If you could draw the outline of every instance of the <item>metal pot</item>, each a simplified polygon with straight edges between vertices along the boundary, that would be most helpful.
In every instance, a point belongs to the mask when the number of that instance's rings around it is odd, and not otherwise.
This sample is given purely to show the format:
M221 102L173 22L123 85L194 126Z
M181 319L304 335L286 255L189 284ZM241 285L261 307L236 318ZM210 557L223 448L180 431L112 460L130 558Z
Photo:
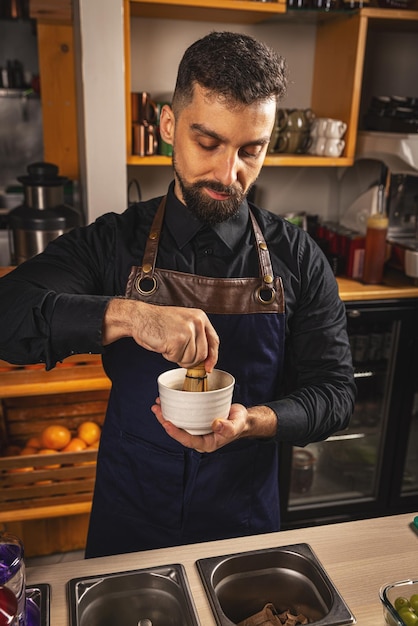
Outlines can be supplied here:
M16 178L24 186L24 203L12 210L9 214L9 226L13 236L10 243L12 254L12 264L19 264L38 254L44 250L48 243L81 223L81 217L78 211L64 203L64 185L68 182L67 178L58 175L58 167L52 163L39 162L27 166L28 175Z

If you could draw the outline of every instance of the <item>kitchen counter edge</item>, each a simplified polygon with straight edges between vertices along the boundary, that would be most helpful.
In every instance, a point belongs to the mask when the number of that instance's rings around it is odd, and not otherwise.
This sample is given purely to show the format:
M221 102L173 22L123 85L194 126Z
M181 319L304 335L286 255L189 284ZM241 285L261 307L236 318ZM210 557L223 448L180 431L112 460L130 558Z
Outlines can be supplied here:
M379 590L383 585L409 578L418 578L418 566L416 556L418 548L418 536L412 526L413 514L403 514L379 518L333 524L233 539L85 560L71 561L27 568L27 585L47 583L51 586L51 626L68 626L67 582L72 578L141 569L161 565L180 563L184 565L201 626L217 626L195 565L197 559L307 542L311 547L356 618L358 626L384 626L385 622L379 598Z

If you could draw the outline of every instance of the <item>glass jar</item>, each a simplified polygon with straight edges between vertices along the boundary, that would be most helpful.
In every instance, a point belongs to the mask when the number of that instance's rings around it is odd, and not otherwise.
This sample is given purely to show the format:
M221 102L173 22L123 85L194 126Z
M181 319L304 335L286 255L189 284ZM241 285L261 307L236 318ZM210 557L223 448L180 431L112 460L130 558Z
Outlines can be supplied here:
M309 492L313 484L315 464L316 460L313 454L307 450L294 450L292 458L291 491L295 493L302 494Z

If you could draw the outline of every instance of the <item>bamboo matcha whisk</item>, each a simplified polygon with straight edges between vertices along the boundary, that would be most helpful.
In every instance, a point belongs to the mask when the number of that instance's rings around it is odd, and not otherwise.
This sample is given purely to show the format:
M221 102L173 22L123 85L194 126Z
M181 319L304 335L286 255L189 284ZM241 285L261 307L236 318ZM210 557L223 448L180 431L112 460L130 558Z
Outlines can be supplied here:
M207 375L204 362L202 362L192 368L187 369L183 385L183 391L204 392L208 390L207 383Z

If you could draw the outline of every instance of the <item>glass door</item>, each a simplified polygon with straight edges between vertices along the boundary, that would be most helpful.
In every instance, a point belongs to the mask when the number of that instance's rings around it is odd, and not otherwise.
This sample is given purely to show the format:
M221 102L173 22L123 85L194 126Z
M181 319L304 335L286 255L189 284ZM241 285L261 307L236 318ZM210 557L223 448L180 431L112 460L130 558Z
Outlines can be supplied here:
M306 521L313 518L333 520L350 518L363 512L369 515L376 513L387 490L382 487L382 479L386 480L388 459L392 462L392 453L388 454L388 426L391 414L397 412L397 407L403 396L403 391L394 380L403 326L402 312L384 307L379 309L355 307L347 309L348 331L353 357L358 394L354 412L348 428L335 434L322 442L310 444L304 448L291 447L287 461L292 469L287 496L287 505L284 521ZM418 430L414 430L411 437L407 465L412 467L416 487L418 480L418 449L416 445ZM415 414L411 428L418 429L418 399ZM408 489L408 476L406 471L404 489Z
M418 495L418 379L413 402L412 413L409 428L407 446L403 470L401 488L401 497L415 496L415 499Z

